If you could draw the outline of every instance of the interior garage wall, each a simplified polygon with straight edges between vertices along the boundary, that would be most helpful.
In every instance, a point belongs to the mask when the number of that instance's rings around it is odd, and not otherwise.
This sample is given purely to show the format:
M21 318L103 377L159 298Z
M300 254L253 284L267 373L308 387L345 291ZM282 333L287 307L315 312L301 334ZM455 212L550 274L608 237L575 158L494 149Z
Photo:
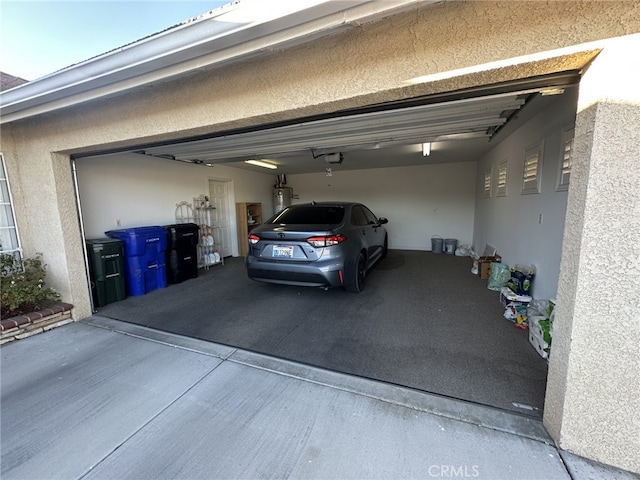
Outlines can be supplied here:
M543 97L542 111L495 147L479 161L476 182L477 190L475 220L476 226L473 237L473 246L481 253L487 243L496 247L504 262L511 266L518 264L536 266L536 275L533 285L533 296L542 299L556 298L557 292L567 199L567 191L556 191L559 170L562 157L562 141L563 129L574 127L577 101L577 88L571 88L561 96ZM540 190L540 194L521 194L525 150L540 142L544 143ZM497 196L498 163L508 159L507 196ZM484 190L485 172L492 172L492 191L490 197L485 197Z
M208 195L208 179L232 180L233 187L231 193L231 202L255 201L270 204L273 176L261 173L218 165L212 168L131 154L121 154L79 159L76 163L78 187L86 238L104 238L104 232L112 229L154 225L174 224L176 203L183 201L192 202L193 198L203 194ZM117 226L116 219L121 221L121 226ZM235 232L235 222L231 228Z
M456 238L460 244L471 244L474 221L476 162L460 162L462 163L428 165L413 167L381 168L362 170L342 171L339 166L334 166L331 178L322 173L288 175L288 184L299 197L294 203L331 200L356 201L367 205L376 215L388 218L389 248L396 249L431 250L431 236L438 235L444 238Z

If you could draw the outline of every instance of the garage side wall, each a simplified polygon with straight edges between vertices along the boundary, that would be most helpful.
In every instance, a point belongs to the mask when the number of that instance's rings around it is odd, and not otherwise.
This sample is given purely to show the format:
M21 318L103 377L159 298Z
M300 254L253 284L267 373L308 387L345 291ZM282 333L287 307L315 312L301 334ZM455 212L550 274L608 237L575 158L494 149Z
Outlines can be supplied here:
M333 174L330 178L321 173L288 176L289 186L294 187L294 193L301 192L297 203L328 200L340 200L361 202L368 206L376 215L388 218L389 246L393 249L431 250L431 236L438 235L444 238L456 238L460 244L470 244L473 230L475 198L475 162L461 162L463 163L428 165L412 167L342 171L333 167Z
M558 179L563 149L561 145L564 131L574 128L577 97L577 88L566 89L562 96L552 96L540 98L542 111L495 147L479 161L476 183L477 189L475 227L473 243L476 251L482 252L487 243L495 247L505 263L511 266L518 264L536 266L536 275L533 285L534 298L545 299L556 298L567 197L567 190L558 190ZM540 193L523 194L523 173L525 153L530 147L542 146ZM507 179L506 192L502 194L498 191L499 166L507 161ZM485 194L485 176L488 172L491 179L490 195Z
M105 231L120 228L128 228L151 225L163 225L175 223L175 209L178 202L185 201L192 203L193 198L203 194L208 196L208 179L213 178L233 181L235 197L231 202L260 202L270 206L273 175L232 168L221 165L212 168L131 154L109 155L78 160L76 165L85 234L87 238L103 237ZM115 221L120 219L120 227Z

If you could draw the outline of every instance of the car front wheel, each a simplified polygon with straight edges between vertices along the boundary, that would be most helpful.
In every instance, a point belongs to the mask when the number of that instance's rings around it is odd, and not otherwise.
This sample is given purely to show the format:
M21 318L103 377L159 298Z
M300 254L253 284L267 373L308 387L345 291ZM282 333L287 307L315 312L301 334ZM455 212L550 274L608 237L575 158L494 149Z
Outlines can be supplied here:
M353 277L353 281L349 284L345 286L345 290L350 292L357 293L361 292L364 288L365 279L366 275L366 260L364 254L360 253L357 261L357 265Z

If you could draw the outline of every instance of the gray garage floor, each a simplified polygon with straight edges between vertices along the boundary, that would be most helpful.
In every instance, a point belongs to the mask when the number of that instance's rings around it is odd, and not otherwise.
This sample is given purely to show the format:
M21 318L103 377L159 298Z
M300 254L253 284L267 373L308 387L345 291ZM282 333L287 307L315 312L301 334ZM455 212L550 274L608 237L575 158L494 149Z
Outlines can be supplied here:
M223 344L315 366L536 416L542 413L548 365L529 344L527 332L516 329L503 316L498 292L487 290L485 281L471 274L470 258L413 251L390 251L388 257L371 271L365 291L360 294L349 294L340 289L327 290L263 284L250 281L246 276L242 258L228 258L225 265L201 272L198 278L109 305L98 310L99 315L157 329Z

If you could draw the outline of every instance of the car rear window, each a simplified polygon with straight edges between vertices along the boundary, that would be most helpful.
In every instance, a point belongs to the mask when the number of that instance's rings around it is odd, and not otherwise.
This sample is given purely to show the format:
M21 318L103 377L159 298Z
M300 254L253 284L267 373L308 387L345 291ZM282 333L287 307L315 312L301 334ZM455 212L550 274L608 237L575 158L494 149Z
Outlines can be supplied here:
M344 208L337 206L303 206L299 207L289 207L272 219L270 223L289 224L338 224L342 222L344 215Z

